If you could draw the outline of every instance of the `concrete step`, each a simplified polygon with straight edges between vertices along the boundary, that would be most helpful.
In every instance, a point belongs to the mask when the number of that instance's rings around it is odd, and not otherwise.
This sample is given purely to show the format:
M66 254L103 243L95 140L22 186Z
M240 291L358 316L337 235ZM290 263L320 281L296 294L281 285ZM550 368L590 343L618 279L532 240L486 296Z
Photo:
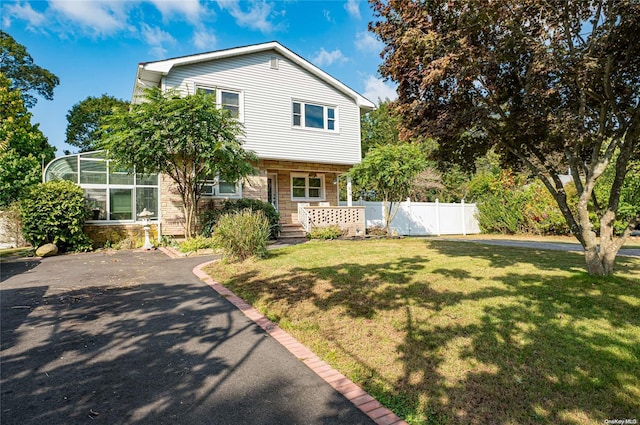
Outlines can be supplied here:
M301 225L297 224L284 224L281 226L281 230L279 238L281 239L300 238L306 238L306 233Z

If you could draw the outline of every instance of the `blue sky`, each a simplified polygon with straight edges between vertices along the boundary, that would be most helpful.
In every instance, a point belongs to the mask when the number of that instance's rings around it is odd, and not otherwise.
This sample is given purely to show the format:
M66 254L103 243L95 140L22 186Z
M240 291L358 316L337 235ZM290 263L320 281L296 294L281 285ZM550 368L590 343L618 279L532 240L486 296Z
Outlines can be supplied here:
M146 1L122 0L73 0L21 1L1 0L0 21L3 30L27 47L36 64L50 70L60 78L60 85L55 89L53 102L41 99L31 112L50 143L58 148L58 156L66 149L76 150L65 144L66 114L73 105L89 96L99 96L105 94L130 101L138 63L276 40L373 101L379 98L395 97L394 84L382 82L378 73L382 44L366 29L373 16L367 2L355 0L329 1L288 0L284 1L253 0L249 1L158 0Z

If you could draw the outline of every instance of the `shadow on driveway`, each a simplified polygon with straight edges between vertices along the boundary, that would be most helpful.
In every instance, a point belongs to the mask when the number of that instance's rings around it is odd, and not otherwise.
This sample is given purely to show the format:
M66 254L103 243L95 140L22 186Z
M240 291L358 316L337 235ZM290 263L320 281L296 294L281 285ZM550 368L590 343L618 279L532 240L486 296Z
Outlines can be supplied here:
M25 273L15 273L5 279L0 287L1 315L1 424L60 424L83 423L124 424L368 424L373 422L238 311L190 273L194 265L204 262L207 258L171 260L159 252L129 252L111 254L97 253L64 256L44 259L41 264Z

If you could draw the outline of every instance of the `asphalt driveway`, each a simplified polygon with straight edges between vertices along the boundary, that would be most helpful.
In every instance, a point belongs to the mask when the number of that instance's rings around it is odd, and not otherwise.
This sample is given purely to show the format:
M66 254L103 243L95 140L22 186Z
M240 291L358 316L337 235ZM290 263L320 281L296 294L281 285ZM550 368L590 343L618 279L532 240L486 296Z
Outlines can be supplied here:
M239 311L193 275L191 269L208 258L171 259L159 252L120 251L112 253L75 254L43 259L11 260L0 265L0 404L2 424L202 424L372 424L371 420Z

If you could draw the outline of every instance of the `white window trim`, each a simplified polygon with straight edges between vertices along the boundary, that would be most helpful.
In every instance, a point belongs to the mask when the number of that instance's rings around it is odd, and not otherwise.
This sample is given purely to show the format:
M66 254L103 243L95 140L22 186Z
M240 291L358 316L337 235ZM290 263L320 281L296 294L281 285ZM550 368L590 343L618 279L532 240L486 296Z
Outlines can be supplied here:
M309 181L310 173L296 173L290 173L290 185L291 201L308 201L312 202L319 201L326 201L325 178L324 174L318 174L314 177L320 179L321 183L321 196L317 198L308 196L309 192ZM294 186L293 185L293 180L295 177L300 178L305 178L305 197L295 197L293 193Z
M215 91L216 104L218 108L222 108L222 99L221 92L235 93L239 95L239 113L237 118L239 122L244 122L244 91L242 90L233 88L216 86L216 87L198 84L196 84L196 90L200 89L212 91Z
M292 97L290 104L291 128L298 130L305 130L332 133L339 133L339 108L334 105L305 101L293 98ZM306 125L305 105L309 105L321 107L323 108L323 120L324 128L308 127ZM294 125L294 117L293 106L294 102L300 104L301 114L301 125ZM329 120L328 115L328 109L334 109L334 129L332 130L328 129L328 124Z
M82 189L93 190L104 190L106 195L105 206L107 218L100 220L94 220L90 218L86 220L86 224L105 226L116 224L121 224L142 223L137 214L142 211L136 211L136 201L135 197L137 188L149 188L156 189L158 198L157 205L154 209L155 217L149 222L154 223L159 223L161 219L161 179L160 174L156 174L157 180L157 184L137 184L137 173L133 170L134 179L132 184L115 184L109 183L109 173L111 165L111 161L104 158L90 157L84 157L84 155L92 155L100 151L89 152L67 155L56 158L48 164L43 175L43 180L46 178L48 167L56 161L63 158L74 158L76 163L76 174L75 184ZM110 189L132 189L133 203L132 218L124 220L110 220L111 212ZM106 162L106 174L107 178L106 183L81 183L81 162L85 161L101 161Z
M214 178L216 179L210 180L205 180L205 186L213 186L213 194L202 193L201 196L202 198L211 199L238 199L242 198L242 184L240 179L236 184L236 193L232 194L223 193L219 193L219 177Z

